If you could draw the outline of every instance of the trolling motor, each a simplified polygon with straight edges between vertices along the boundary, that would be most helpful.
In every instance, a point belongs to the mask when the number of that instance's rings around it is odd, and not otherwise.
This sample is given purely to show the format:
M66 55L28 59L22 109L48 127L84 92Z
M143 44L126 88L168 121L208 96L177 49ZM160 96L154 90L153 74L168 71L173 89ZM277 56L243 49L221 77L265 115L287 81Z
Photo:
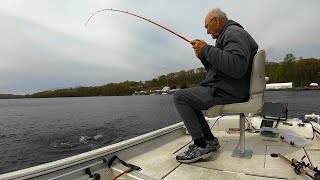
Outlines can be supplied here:
M287 158L281 154L279 153L275 153L271 154L271 157L279 157L284 160L292 166L294 167L294 171L297 175L302 174L306 175L312 179L316 180L320 180L320 170L318 170L318 168L313 166L308 163L306 164L303 160L306 156L304 155L301 159L301 161L297 161L297 160L293 158L291 161ZM306 167L315 172L313 176L310 174L304 169Z

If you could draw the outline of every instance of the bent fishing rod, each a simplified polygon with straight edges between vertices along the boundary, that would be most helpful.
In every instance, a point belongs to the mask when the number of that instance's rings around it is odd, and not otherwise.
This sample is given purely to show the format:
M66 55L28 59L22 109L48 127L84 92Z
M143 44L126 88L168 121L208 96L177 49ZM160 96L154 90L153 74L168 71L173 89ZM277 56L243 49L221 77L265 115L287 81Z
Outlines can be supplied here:
M114 9L103 9L99 10L92 14L88 20L87 21L85 25L86 27L88 23L92 17L96 14L100 12L107 11L111 11L123 13L134 16L149 22L169 32L175 35L188 42L189 44L190 42L191 41L186 38L171 30L155 22L138 15L131 13L127 11L125 11Z

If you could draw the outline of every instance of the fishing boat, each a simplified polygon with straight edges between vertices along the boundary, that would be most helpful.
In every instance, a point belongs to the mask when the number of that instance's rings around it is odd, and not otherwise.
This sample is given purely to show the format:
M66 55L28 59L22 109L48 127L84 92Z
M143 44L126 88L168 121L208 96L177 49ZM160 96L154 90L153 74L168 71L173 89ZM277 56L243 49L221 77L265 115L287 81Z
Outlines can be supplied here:
M83 180L94 179L101 179L110 180L123 173L118 179L142 180L163 179L220 179L224 178L235 179L307 179L304 175L295 173L294 169L290 164L279 158L269 156L274 153L280 153L290 159L294 158L300 160L303 156L307 156L304 161L315 166L320 164L320 125L313 121L305 123L297 119L289 119L279 123L277 128L280 132L290 132L309 139L312 144L305 147L296 147L282 140L280 136L272 137L261 135L261 132L257 133L264 118L260 116L254 115L246 118L251 127L245 131L246 140L245 148L253 152L251 158L243 158L233 157L234 149L238 146L239 133L234 129L239 127L239 115L227 115L214 118L207 118L208 122L212 128L213 133L218 137L221 145L220 149L214 152L210 158L190 164L183 164L176 161L175 157L177 154L186 150L191 142L191 138L186 132L183 123L179 123L130 139L111 145L67 158L37 166L5 174L0 175L0 179L64 179L68 180L73 179L79 179ZM108 164L114 155L126 162L129 167L124 166L117 158L109 168ZM141 168L131 171L130 165L134 165Z
M248 102L215 106L208 110L206 118L214 135L218 137L221 147L208 158L189 164L181 163L175 160L176 155L186 151L192 142L191 138L182 122L124 141L74 156L37 166L0 175L0 180L41 179L85 180L112 179L145 180L162 179L170 180L185 179L314 179L319 179L320 171L315 167L320 164L320 134L319 115L314 114L306 115L305 119L287 118L287 104L274 102L263 102L263 96L266 84L265 75L265 51L259 51L254 59L251 76L250 95Z

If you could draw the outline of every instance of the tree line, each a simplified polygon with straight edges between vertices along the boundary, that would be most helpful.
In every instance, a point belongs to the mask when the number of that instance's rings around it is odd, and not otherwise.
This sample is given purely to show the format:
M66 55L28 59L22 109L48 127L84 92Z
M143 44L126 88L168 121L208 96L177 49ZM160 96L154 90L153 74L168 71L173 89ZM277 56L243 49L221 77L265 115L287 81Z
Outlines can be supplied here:
M140 81L139 82L133 81L128 81L117 83L110 83L102 86L82 87L69 88L53 90L48 90L40 92L35 93L30 95L26 95L26 97L38 98L61 97L73 97L96 96L122 96L131 95L137 91L147 91L161 89L165 86L169 86L172 89L181 88L185 88L195 86L205 78L206 72L205 68L201 68L193 69L187 71L183 70L179 72L171 73L154 78L152 80L148 80L144 82Z
M206 72L205 68L201 67L200 68L192 69L187 71L183 70L179 72L170 73L166 75L162 75L156 78L144 82L128 81L117 83L111 83L101 86L83 87L79 87L44 91L35 93L30 95L26 95L26 97L38 98L59 97L72 97L95 96L121 96L132 95L136 91L147 91L161 89L165 86L171 87L171 89L197 86L206 76ZM293 54L287 54L282 62L267 62L266 70L266 74L269 78L269 83L293 82L295 87L300 87L307 86L313 82L320 84L320 59L310 58L301 58L297 59Z
M300 57L298 60L293 54L287 54L284 59L283 62L277 63L273 62L267 63L266 70L266 74L269 78L269 83L294 82L293 83L294 87L300 87L309 86L311 82L312 83L316 83L320 84L320 59L310 58L304 58Z

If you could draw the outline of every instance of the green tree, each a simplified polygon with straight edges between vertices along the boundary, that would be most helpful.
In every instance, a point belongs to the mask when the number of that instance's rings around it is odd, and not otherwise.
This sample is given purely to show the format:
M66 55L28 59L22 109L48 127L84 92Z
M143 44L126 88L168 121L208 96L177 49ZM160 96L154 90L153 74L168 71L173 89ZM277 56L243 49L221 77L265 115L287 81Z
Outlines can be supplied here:
M284 57L284 61L292 61L296 60L296 58L293 54L289 53L291 54L286 54L285 59Z

